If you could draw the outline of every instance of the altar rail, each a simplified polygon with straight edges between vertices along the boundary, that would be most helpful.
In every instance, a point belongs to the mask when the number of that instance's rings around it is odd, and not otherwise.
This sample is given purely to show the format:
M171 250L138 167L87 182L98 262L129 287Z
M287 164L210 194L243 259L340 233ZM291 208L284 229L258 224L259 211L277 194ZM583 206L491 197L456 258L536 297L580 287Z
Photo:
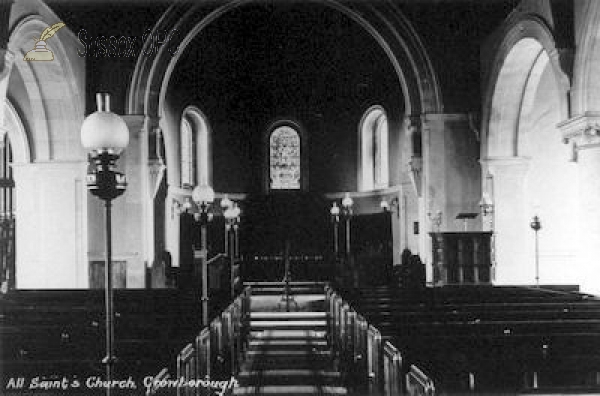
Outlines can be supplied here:
M241 276L244 282L261 281L281 281L285 275L285 255L250 255L244 257L241 266ZM289 257L291 279L294 281L326 281L331 280L334 269L329 260L321 255L297 255L291 254Z

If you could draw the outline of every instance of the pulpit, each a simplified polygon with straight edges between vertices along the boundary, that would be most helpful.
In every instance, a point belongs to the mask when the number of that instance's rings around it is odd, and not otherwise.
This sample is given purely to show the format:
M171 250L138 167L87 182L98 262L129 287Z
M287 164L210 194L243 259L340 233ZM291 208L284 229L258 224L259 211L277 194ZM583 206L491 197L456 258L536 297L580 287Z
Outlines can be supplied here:
M434 232L429 234L432 238L433 262L433 280L435 285L464 284L491 284L493 277L493 272L491 256L491 244L492 232Z

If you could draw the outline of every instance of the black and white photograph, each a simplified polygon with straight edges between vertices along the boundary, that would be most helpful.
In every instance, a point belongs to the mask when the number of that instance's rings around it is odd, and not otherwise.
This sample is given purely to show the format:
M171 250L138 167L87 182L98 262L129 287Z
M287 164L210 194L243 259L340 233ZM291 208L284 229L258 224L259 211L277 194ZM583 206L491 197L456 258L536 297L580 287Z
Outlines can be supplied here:
M0 396L303 396L600 395L600 0L0 0Z

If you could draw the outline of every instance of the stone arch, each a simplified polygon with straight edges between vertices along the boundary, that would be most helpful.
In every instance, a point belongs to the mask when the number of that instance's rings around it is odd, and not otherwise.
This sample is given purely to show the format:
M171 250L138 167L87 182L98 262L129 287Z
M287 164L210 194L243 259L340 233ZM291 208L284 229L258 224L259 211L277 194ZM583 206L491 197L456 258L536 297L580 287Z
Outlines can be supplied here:
M353 2L342 4L336 0L312 0L313 3L320 4L342 13L358 24L373 37L385 52L394 68L403 93L404 110L407 114L438 113L443 111L441 93L433 67L422 43L414 30L397 6L390 2L379 2L372 4L365 2ZM230 0L215 6L210 6L204 3L197 3L193 5L178 3L169 8L151 32L178 32L171 37L177 38L177 44L162 45L157 51L150 51L153 42L151 34L145 43L138 59L129 92L126 113L133 114L142 114L154 118L162 117L165 98L171 75L181 55L196 35L200 34L203 29L226 13L238 7L255 2L255 0ZM177 146L172 137L165 134L165 146L168 152L173 150L168 147ZM168 171L170 179L175 180L175 175Z
M31 161L31 153L28 138L25 127L17 110L8 98L5 101L4 123L11 146L13 155L13 161L19 163L27 163Z
M60 37L60 32L54 36L48 46L54 53L54 60L50 62L29 62L22 60L26 52L33 48L32 37L37 36L49 25L40 15L28 15L14 23L10 34L9 49L15 56L14 67L23 80L27 98L32 111L32 117L27 120L30 126L32 155L36 160L52 160L58 156L73 155L79 157L79 151L68 148L59 149L56 144L67 139L71 142L79 142L79 130L84 114L84 101L81 93L77 86L78 81L70 61L71 57L67 52L65 46ZM65 132L70 135L65 138Z
M548 26L540 18L529 15L522 15L508 22L500 32L504 34L494 47L495 56L490 60L490 71L484 79L486 85L483 101L481 159L494 155L508 157L517 155L518 120L521 113L521 106L525 96L530 74L536 63L547 61L542 52L547 55L547 60L551 65L558 85L561 91L561 115L563 119L568 117L568 93L570 85L568 77L561 68L554 39Z
M598 34L598 27L600 24L600 2L594 1L584 1L582 13L583 17L582 24L577 41L578 44L574 62L573 83L572 96L572 115L582 114L589 111L596 111L600 110L600 97L597 92L600 92L600 82L597 77L597 73L600 68L600 38Z
M483 107L481 156L482 160L482 188L484 196L495 205L490 228L495 231L496 282L500 284L534 284L538 276L542 282L550 283L573 278L572 274L565 272L566 262L573 265L576 227L568 212L574 205L573 183L576 178L573 168L566 162L568 147L562 144L558 123L569 116L569 79L560 67L554 39L547 25L540 18L529 15L513 15L501 30L494 48L496 52L490 60L490 71L487 76ZM538 274L530 259L535 254L529 224L534 215L541 216L545 229L544 240L540 246L542 271ZM545 142L541 151L539 142Z

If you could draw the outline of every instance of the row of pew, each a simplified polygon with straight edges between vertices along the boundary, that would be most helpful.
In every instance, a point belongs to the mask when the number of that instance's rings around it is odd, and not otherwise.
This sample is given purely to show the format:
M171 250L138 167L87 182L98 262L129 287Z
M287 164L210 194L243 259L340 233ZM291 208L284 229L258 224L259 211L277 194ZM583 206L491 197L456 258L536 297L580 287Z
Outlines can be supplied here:
M327 285L325 302L328 313L329 323L329 344L334 354L337 367L343 374L345 384L357 395L372 395L395 396L404 394L414 396L433 396L435 392L435 383L415 364L408 365L399 350L389 341L383 339L379 330L372 325L335 291Z
M548 394L577 391L587 393L600 391L600 300L592 296L571 292L520 287L465 286L459 287L448 286L409 292L386 287L354 290L345 290L344 294L365 317L379 329L383 338L401 350L404 360L425 369L435 382L438 393L499 393L520 394L544 392Z
M103 290L19 290L0 296L0 384L5 390L10 378L24 378L27 382L35 378L51 381L64 378L83 381L91 377L103 377L106 369L102 361L105 356L105 314ZM197 294L165 289L159 290L130 290L115 290L115 316L114 321L116 362L114 366L114 378L131 378L137 383L141 383L144 378L154 373L168 361L167 357L176 354L201 325L201 305ZM213 298L212 312L220 312L226 299Z
M247 348L250 314L251 287L246 287L222 313L214 318L207 327L203 328L193 341L186 344L176 356L176 372L170 371L167 366L161 369L146 389L146 396L193 396L214 394L222 384L227 383L230 389L235 386L235 382L230 382L239 369L239 363Z

